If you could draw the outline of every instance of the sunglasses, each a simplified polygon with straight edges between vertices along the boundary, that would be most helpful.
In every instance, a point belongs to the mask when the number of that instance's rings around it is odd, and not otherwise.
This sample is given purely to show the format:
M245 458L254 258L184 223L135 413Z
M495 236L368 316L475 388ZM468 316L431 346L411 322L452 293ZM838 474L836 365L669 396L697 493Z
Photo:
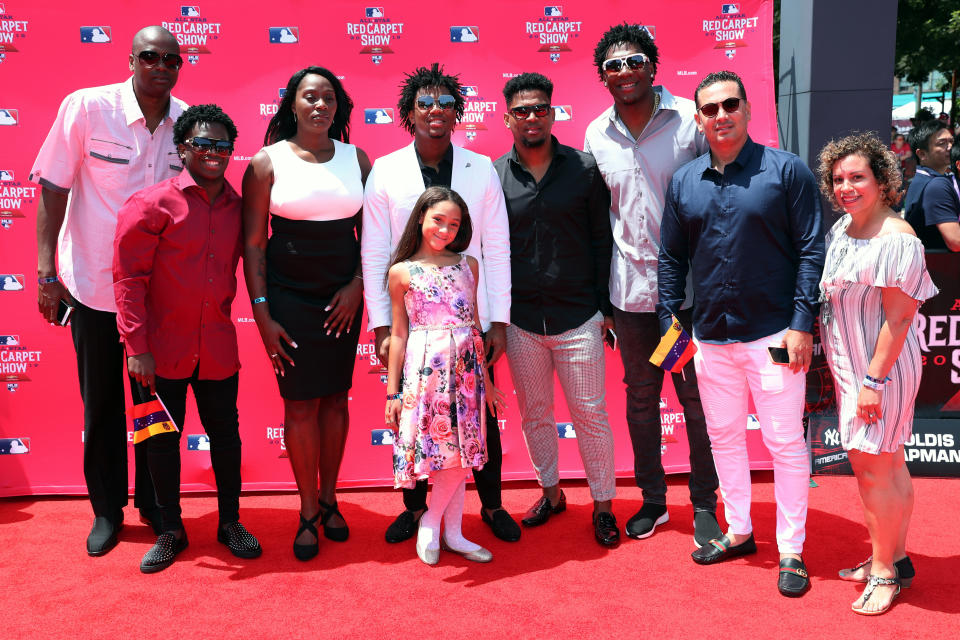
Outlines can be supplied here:
M429 95L417 97L416 101L416 105L420 110L429 111L436 105L440 110L448 110L454 107L456 100L453 96L445 94L435 98Z
M182 57L178 54L168 53L161 54L157 52L149 50L143 50L137 56L144 67L153 67L162 62L165 67L176 70L182 67L183 63Z
M532 112L537 118L541 118L547 116L551 108L550 104L541 103L541 104L525 106L520 106L509 109L509 111L517 120L526 120Z
M608 59L604 61L602 66L605 71L614 73L619 72L623 69L625 64L630 70L637 70L644 66L650 60L647 56L641 53L636 53L625 56Z
M224 157L231 155L234 149L234 145L232 141L219 139L214 139L203 137L193 137L184 141L189 144L198 152L204 154L208 154L212 153Z
M741 100L739 97L730 97L718 103L707 103L702 105L698 108L702 115L708 118L713 118L717 116L721 105L725 113L729 114L739 111Z

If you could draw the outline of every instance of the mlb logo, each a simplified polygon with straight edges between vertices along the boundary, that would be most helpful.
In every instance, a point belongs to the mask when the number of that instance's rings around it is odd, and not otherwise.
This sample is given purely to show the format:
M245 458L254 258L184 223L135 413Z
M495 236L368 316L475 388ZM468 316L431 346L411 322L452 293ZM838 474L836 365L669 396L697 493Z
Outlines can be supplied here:
M559 17L563 15L563 6L544 6L544 17Z
M112 31L110 26L80 26L80 38L82 43L108 43L112 42Z
M6 170L0 169L0 181L14 181L14 174L12 170Z
M479 38L479 30L478 26L450 26L450 41L457 43L467 43L478 42Z
M381 64L383 57L382 55L373 55L372 54L371 59L373 63L378 65Z
M364 124L389 124L394 122L394 110L391 108L366 108L364 111Z
M549 60L550 58L551 62L555 63L559 62L560 58L560 54L558 53L550 53L549 56Z
M384 11L383 7L365 7L365 16L368 18L384 18Z
M200 11L199 6L180 6L181 16L186 17L200 17Z
M194 451L210 451L210 442L209 437L205 434L190 434L188 437L188 444L187 449Z
M0 455L27 454L30 450L30 439L25 437L21 437L19 438L0 438Z
M12 382L8 382L7 385L7 390L12 393L17 391L19 387L19 383Z
M287 26L285 27L269 27L269 42L276 44L290 44L299 42L299 27Z
M471 141L475 140L477 135L475 130L466 130L465 133L465 137L467 141Z
M758 430L761 428L759 420L757 414L748 414L747 419L747 430Z
M721 14L735 14L740 12L740 8L739 4L735 3L724 3L722 5Z
M727 58L733 60L736 55L736 49L732 48L725 50L725 54Z
M5 60L6 56L5 53L1 52L0 53L0 63L1 63Z
M19 122L19 113L17 109L0 108L0 125L5 126L17 126Z
M5 13L5 7L3 3L0 3L0 13Z
M285 95L286 90L285 86L284 88L279 88L278 91L279 99L283 99Z
M668 403L666 398L662 397L661 397L659 401L659 407L660 409L664 409L668 408Z
M192 55L188 55L188 63L195 65L199 62L199 55L193 54Z
M8 218L0 218L0 225L5 231L11 228L13 223L12 219Z
M567 121L572 120L572 106L568 105L555 105L553 106L555 113L555 121Z
M9 346L20 345L20 340L19 335L0 335L0 346Z
M575 430L572 422L562 422L557 424L558 437L564 439L575 439L577 438Z
M477 97L479 94L477 85L462 85L460 90L461 94L465 97Z
M0 274L0 291L20 291L24 289L25 283L25 279L23 274Z
M395 436L393 430L389 429L371 429L371 445L377 446L384 445L393 445L395 441Z

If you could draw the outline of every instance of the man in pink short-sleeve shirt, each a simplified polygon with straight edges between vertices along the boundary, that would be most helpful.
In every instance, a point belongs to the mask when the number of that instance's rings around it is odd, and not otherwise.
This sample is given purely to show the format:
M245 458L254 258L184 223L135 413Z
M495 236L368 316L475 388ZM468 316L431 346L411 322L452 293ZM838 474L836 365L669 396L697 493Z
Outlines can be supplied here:
M167 30L153 25L135 34L128 63L133 76L122 83L78 90L65 98L29 176L43 187L37 214L39 311L53 324L61 301L75 308L70 321L76 351L81 395L84 405L84 473L95 518L86 546L90 556L104 555L116 544L128 498L126 421L123 394L123 349L118 335L112 281L113 241L119 207L135 192L182 172L171 128L187 104L171 96L182 63L176 38ZM142 448L137 446L135 503L145 521L154 525L156 503Z

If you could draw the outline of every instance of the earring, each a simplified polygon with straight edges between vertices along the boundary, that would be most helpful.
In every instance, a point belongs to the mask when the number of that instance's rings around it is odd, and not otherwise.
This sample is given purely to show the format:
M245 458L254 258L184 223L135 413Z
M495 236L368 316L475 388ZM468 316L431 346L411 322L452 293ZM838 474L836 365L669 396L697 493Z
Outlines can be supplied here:
M293 118L294 122L297 122L297 115L295 111L293 113Z

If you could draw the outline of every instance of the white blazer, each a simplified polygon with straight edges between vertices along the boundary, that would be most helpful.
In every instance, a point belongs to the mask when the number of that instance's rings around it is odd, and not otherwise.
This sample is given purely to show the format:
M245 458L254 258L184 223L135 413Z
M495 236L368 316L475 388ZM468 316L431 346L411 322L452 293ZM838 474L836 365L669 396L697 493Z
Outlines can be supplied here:
M397 245L417 200L425 188L413 143L376 160L366 182L364 197L361 251L364 282L364 293L368 314L368 330L392 324L391 303L385 284L385 276ZM463 198L469 209L473 231L471 242L465 253L479 262L478 307L482 329L487 332L491 322L509 323L511 278L510 263L509 225L501 183L489 157L453 145L453 162L451 188Z

